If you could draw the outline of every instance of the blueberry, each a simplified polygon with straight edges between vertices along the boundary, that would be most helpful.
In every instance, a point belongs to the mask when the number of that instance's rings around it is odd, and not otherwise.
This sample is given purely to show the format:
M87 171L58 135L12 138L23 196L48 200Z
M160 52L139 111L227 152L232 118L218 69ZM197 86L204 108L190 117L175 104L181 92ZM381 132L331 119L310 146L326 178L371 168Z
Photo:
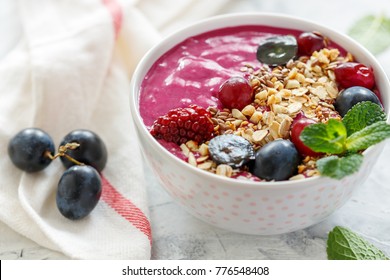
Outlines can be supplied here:
M95 207L100 199L102 188L101 180L98 172L93 167L85 165L81 166L76 165L71 167L63 173L58 184L56 199L57 207L62 215L67 218L73 220L78 220L87 216Z
M81 146L73 150L69 150L65 153L80 162L93 167L100 172L104 169L107 161L107 150L105 145L102 139L95 133L91 131L83 129L79 129L71 132L64 137L60 144L61 147L67 143L77 143ZM67 169L75 164L64 157L61 157L61 161Z
M264 145L263 147L256 152L255 159L250 171L256 176L262 179L269 181L273 180L278 181L285 180L296 174L298 165L299 165L300 161L299 153L292 142L288 140L281 139L277 139Z
M365 101L370 101L379 105L382 106L379 99L374 92L364 87L358 86L354 86L341 91L337 97L334 104L335 108L343 118L350 108L351 109L354 105L360 102Z
M287 63L291 59L292 59L297 55L298 47L297 41L295 37L290 35L283 36L275 36L267 38L261 43L259 44L256 55L258 60L263 63L273 66L283 65Z
M252 146L249 141L242 137L231 134L226 134L224 135L220 135L215 137L210 140L208 147L211 158L214 161L218 164L226 164L234 168L239 168L254 158L254 151Z
M14 165L24 171L29 172L34 172L41 171L50 164L52 160L44 154L49 151L52 156L55 150L54 144L52 139L47 133L40 129L36 128L26 128L15 135L10 141L8 145L8 153L10 158Z

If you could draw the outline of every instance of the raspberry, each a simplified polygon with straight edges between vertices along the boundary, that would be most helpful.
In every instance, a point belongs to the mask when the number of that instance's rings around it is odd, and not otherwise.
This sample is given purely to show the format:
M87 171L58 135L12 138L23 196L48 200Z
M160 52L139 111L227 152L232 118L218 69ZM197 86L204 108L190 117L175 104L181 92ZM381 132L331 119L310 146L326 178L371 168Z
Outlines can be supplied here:
M156 139L163 139L169 142L173 142L179 145L188 141L193 140L199 143L204 142L212 138L214 127L211 118L211 114L205 109L196 105L189 105L189 107L172 109L165 115L158 118L153 125L150 132Z

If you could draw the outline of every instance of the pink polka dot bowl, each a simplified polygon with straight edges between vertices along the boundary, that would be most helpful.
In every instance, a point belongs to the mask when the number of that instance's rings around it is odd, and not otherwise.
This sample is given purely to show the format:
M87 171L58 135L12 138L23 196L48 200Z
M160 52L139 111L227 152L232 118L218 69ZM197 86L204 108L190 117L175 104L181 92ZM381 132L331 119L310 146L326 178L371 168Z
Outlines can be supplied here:
M283 15L282 14L235 14L213 17L184 28L165 38L145 55L138 65L132 78L130 103L132 118L136 128L142 152L154 173L171 197L187 211L196 217L210 224L227 230L246 234L263 235L281 234L294 231L308 227L322 221L348 201L358 187L368 176L378 156L383 148L383 142L364 151L364 162L359 172L339 180L331 179L327 177L316 177L292 181L264 182L257 182L227 178L207 172L192 166L172 154L159 144L150 134L144 124L139 111L139 98L140 86L147 72L156 60L170 49L185 39L201 33L220 28L244 25L264 25L310 31L315 30L320 32L353 54L357 60L373 68L375 75L377 87L381 93L382 102L387 114L389 114L389 83L385 73L374 57L367 50L350 38L338 32L318 24L301 19Z

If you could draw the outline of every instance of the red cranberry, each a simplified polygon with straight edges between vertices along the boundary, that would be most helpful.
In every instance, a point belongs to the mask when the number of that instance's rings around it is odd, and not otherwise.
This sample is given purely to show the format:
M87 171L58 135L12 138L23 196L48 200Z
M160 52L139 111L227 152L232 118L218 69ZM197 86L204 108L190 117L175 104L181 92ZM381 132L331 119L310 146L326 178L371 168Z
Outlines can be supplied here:
M223 105L225 107L231 109L236 109L240 110L251 103L253 99L253 93L252 88L249 82L245 78L241 77L232 77L224 82L219 89L218 96L217 96Z
M321 34L312 32L305 32L301 34L300 34L297 40L299 54L304 55L311 56L314 51L318 51L326 47L326 40Z
M375 84L375 79L374 74L372 69L363 64L354 62L349 62L340 64L336 67L334 71L336 78L336 80L341 88L348 88L354 86L360 86L364 87L368 89L372 89Z
M313 120L305 117L302 117L297 120L294 120L291 130L291 141L292 141L299 152L301 154L305 156L310 156L315 157L321 155L321 153L319 153L315 152L308 147L301 141L300 136L303 129L306 127L306 126L317 123Z

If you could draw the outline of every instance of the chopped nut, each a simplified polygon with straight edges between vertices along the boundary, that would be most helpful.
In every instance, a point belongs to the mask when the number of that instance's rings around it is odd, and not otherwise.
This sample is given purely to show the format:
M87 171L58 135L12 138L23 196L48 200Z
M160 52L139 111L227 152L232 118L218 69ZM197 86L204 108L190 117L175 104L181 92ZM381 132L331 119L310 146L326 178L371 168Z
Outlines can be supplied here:
M255 78L256 79L252 79L250 82L252 87L255 88L259 86L260 84L260 80Z
M293 103L302 103L302 104L307 102L309 100L308 97L304 96L297 96L293 97L289 100Z
M236 109L232 109L232 114L234 118L242 120L247 120L247 119L240 111Z
M270 111L267 111L263 113L263 117L262 118L264 122L266 125L270 125L274 120L275 116L274 112Z
M192 151L197 151L199 147L198 148L198 143L192 140L186 142L186 146Z
M338 57L340 53L338 49L331 49L329 53L329 57L331 61L333 61Z
M264 90L260 92L255 95L255 99L262 100L266 100L268 95L268 94L267 90Z
M290 127L292 122L288 119L284 119L281 123L279 129L279 135L283 138L285 139L289 138L290 133Z
M296 78L297 81L301 84L303 84L305 81L305 76L303 74L299 73L298 73L295 78Z
M200 157L196 159L197 163L201 163L205 161L209 158L209 155L205 155L205 156Z
M318 81L319 83L324 84L327 82L328 82L328 77L327 76L323 76L319 78Z
M284 98L286 99L291 97L292 93L292 91L288 89L282 89L279 93L280 97Z
M249 135L253 135L253 129L249 128L247 129L245 129L245 133Z
M322 68L318 65L316 65L311 69L318 74L322 72Z
M332 99L333 97L333 99L337 97L338 93L338 89L336 83L332 81L333 82L326 83L325 86L327 92Z
M257 130L253 133L252 138L255 143L260 143L267 135L268 134L268 130Z
M325 56L324 52L320 52L318 55L318 58L319 62L323 63L324 64L329 64L330 62L330 61L326 55Z
M305 176L302 174L297 174L297 175L290 177L289 180L298 180L305 179Z
M278 81L274 83L274 88L277 90L282 90L284 88L284 84L282 82Z
M292 122L293 121L293 117L292 119L288 114L279 114L275 116L275 120L280 123L284 120L286 119Z
M212 167L213 163L212 161L207 161L202 163L201 163L197 165L197 167L204 170L208 170Z
M268 99L267 101L267 105L269 106L273 104L277 103L276 100L276 99L275 95L271 95Z
M311 177L318 174L318 170L309 170L306 172L307 176Z
M232 176L233 170L231 166L225 164L221 164L217 166L216 170L216 174L219 175L223 176L230 177Z
M292 89L301 87L300 86L300 84L298 80L292 79L293 80L288 80L286 86L287 89Z
M311 79L313 78L306 77L305 80L306 83L311 84L315 83L315 80Z
M283 106L275 104L272 106L273 112L275 112L277 114L281 113L286 114L289 112L287 108Z
M253 142L253 138L252 136L253 132L252 130L250 134L250 130L245 130L247 131L242 131L241 136L250 142Z
M275 139L280 138L279 132L280 128L280 124L277 122L275 121L274 120L270 126L270 131L269 129L271 136Z
M252 123L257 124L259 123L262 118L262 114L263 115L261 112L257 111L253 113L249 121Z
M199 151L200 155L205 156L209 154L208 147L209 146L203 143L199 148Z
M327 98L328 94L326 90L323 86L319 86L317 87L312 89L311 92L316 95L322 100L325 100Z
M191 165L196 166L197 166L197 162L195 157L193 153L191 152L190 152L188 157L188 161Z
M236 127L234 128L236 128L240 126L243 121L241 120L236 120L231 123Z
M245 120L244 122L243 120L240 126L240 127L244 127L248 125L249 123L249 122Z
M187 147L184 143L180 145L180 147L183 153L186 157L190 157L189 156L190 151L188 147Z
M295 96L302 96L304 95L309 91L308 88L304 87L300 87L302 88L294 89L292 90L292 94Z
M289 115L290 114L295 114L297 113L301 110L302 106L303 101L302 103L300 102L295 102L293 103L292 103L287 107Z
M256 110L254 106L252 105L246 105L248 106L244 107L242 111L241 111L243 115L248 116L249 116L249 117L253 115L253 114Z
M289 80L295 79L297 74L298 74L298 69L296 68L292 68L292 69L289 73L287 77ZM287 68L289 68L288 66Z

